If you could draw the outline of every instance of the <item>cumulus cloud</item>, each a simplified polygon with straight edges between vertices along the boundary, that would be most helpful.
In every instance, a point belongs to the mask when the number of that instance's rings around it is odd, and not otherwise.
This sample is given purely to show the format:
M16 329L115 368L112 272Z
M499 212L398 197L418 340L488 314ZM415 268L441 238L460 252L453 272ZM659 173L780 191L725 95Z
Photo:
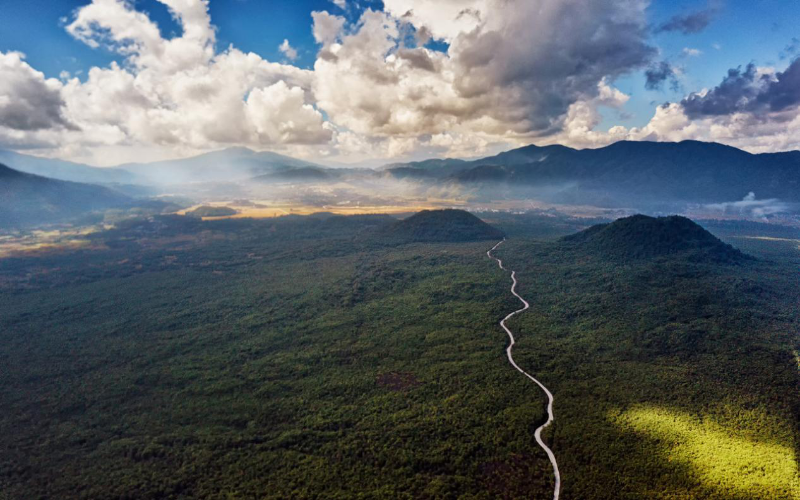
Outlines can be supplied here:
M320 44L327 45L336 41L346 22L345 17L333 15L325 11L316 11L312 13L313 25L312 32L315 39Z
M602 118L599 108L604 107L612 109L621 110L631 97L603 82L598 83L598 95L590 100L582 100L572 104L569 109L561 132L547 139L549 143L567 144L574 147L583 148L600 147L624 138L628 131L623 127L613 127L607 132L599 132L595 130Z
M595 147L619 140L714 140L759 152L800 146L800 63L795 61L783 71L752 66L731 70L719 86L657 108L647 126L598 130L604 107L621 113L629 97L613 87L616 78L643 69L648 88L677 87L681 68L655 59L658 51L648 43L647 0L385 0L382 12L368 9L354 20L326 12L312 12L311 29L320 50L312 70L271 62L231 46L218 50L207 0L161 0L182 28L180 35L165 39L153 21L128 0L95 0L76 11L65 28L73 37L92 47L103 47L121 55L122 62L91 69L81 80L65 73L60 80L45 78L16 53L0 53L0 142L6 147L39 147L72 159L89 151L114 152L114 160L124 157L123 151L171 151L174 156L238 145L320 157L387 158L417 153L472 156L533 142ZM676 17L656 29L691 33L707 25L717 12L713 5L702 11ZM297 57L297 49L286 40L278 48L289 62ZM428 42L433 39L447 42L434 50ZM335 5L355 11L353 5L337 0ZM684 57L700 53L687 48Z
M486 18L497 5L491 0L384 0L385 11L397 18L408 21L434 38L450 42L463 33L469 33L482 24L482 20ZM510 10L519 6L515 2L505 7Z
M786 69L782 72L768 67L760 68L750 64L745 69L737 68L730 70L717 87L690 94L680 101L658 106L652 118L645 126L629 128L616 126L606 131L596 131L591 128L573 138L562 133L554 136L555 140L580 145L603 145L622 140L681 141L686 139L723 143L755 153L782 151L800 149L800 61L796 60ZM586 111L583 116L591 116Z
M387 0L383 11L366 10L355 23L327 12L312 12L312 34L321 47L313 71L275 63L230 47L218 53L215 49L216 38L207 0L161 0L182 28L181 35L165 39L154 21L127 0L95 0L75 12L65 30L90 47L103 47L122 55L125 63L90 69L84 81L65 75L63 82L50 81L49 106L37 104L51 121L35 118L24 126L43 128L32 140L70 147L165 147L186 153L233 145L283 149L314 145L316 154L354 153L357 145L377 154L404 155L419 147L459 154L477 153L500 144L517 145L557 135L569 125L574 132L595 121L596 109L604 100L602 87L621 75L646 66L656 51L647 44L646 0ZM425 46L432 37L449 43L446 51L433 50ZM296 49L286 40L279 48L289 61L296 57ZM66 123L73 123L83 131L54 132Z
M270 144L290 143L295 144L313 144L327 142L331 136L330 131L324 127L322 114L311 105L305 103L305 92L299 87L288 87L284 81L279 81L270 87L253 89L246 100L246 113L254 128L258 142Z
M79 10L66 28L75 38L93 47L104 46L122 55L126 63L92 68L84 81L65 75L65 81L48 80L31 68L16 53L0 54L0 123L3 129L35 130L26 136L0 132L0 142L11 143L33 142L43 147L54 148L56 154L68 156L78 148L129 147L132 151L163 147L185 154L234 145L242 145L258 148L288 148L297 145L328 144L333 136L314 103L312 88L313 73L293 66L269 62L254 53L244 53L232 47L217 54L214 49L215 33L208 12L208 2L203 0L161 0L183 27L181 36L164 39L153 22L126 0L96 0ZM290 58L297 53L285 42L284 53Z
M389 0L384 12L367 10L355 26L338 23L338 32L329 31L331 15L316 15L323 25L313 31L328 34L316 38L327 46L315 64L314 95L332 121L356 133L388 138L415 138L422 144L430 144L430 137L447 138L474 135L477 143L506 141L521 143L560 132L572 104L597 98L599 83L644 66L656 51L646 43L645 2L632 1L540 0L536 1L492 0L461 1ZM407 25L450 43L447 52L434 51L422 46L407 47L405 34Z
M784 72L773 72L769 70L761 70L751 63L744 70L740 68L730 69L720 85L711 90L692 94L682 101L682 105L690 117L729 115L736 113L749 113L760 114L780 112L798 106L800 102L800 59L795 59Z
M145 14L134 9L130 2L123 0L93 0L91 4L78 9L74 20L65 28L72 36L92 47L103 46L127 56L130 62L137 67L154 69L164 72L174 72L190 69L200 64L204 64L213 57L215 36L208 11L208 0L158 0L167 7L183 29L183 35L170 40L162 39L157 25Z
M298 56L297 50L290 45L288 39L284 39L284 40L279 47L280 52L284 54L286 58L292 61L296 60Z
M670 87L675 91L679 90L680 86L676 71L667 61L662 61L647 68L645 72L645 87L649 90L660 90L666 82L670 82Z
M0 51L0 128L18 131L37 131L54 128L71 128L75 127L64 117L64 102L61 95L62 84L58 80L45 78L43 74L35 70L26 63L22 54L14 52L4 54Z

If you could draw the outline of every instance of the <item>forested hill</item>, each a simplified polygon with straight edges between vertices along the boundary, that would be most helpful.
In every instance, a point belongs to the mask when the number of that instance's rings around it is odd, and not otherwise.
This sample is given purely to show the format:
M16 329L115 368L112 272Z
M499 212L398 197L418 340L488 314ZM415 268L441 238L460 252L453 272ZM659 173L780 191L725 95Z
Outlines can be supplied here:
M498 240L504 237L503 232L486 223L471 213L461 210L447 209L449 210L425 210L403 220L387 226L379 233L379 237L389 242L456 242L490 240Z
M687 218L679 216L661 217L656 218L642 215L635 215L630 217L619 219L611 223L598 225L562 239L565 244L577 245L606 257L622 259L639 259L679 255L688 257L694 261L739 262L750 259L745 254L720 240L699 225Z

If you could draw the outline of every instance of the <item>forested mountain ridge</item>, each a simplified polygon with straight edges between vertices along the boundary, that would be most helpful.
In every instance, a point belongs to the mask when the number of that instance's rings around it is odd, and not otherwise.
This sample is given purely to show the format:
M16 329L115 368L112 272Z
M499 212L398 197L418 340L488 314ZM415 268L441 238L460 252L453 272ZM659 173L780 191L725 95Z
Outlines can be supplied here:
M387 170L390 174L404 177L431 178L461 183L506 183L514 187L529 186L535 187L573 185L583 190L610 193L626 200L652 199L697 202L719 202L740 200L753 191L760 198L777 198L789 201L800 201L800 152L753 154L721 144L690 141L676 143L622 141L603 148L578 150L559 145L539 147L532 145L474 161L444 160L391 165Z

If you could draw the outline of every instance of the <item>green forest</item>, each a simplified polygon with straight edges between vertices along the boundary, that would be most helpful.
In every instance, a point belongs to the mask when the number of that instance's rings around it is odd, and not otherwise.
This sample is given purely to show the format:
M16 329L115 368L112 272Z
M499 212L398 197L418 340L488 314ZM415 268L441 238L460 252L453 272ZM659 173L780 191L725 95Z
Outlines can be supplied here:
M94 236L91 248L0 259L0 498L246 499L255 498L551 498L553 469L532 435L545 418L543 393L507 364L507 338L497 322L520 305L509 292L510 277L485 255L496 241L406 243L381 235L390 219L384 216L323 216L207 221L192 217L160 216L131 221ZM559 239L596 221L497 214L484 219L507 234L508 242L496 252L521 281L518 290L532 308L508 322L517 335L514 358L554 392L556 420L544 435L560 462L564 499L715 498L729 500L800 497L797 461L800 446L797 343L800 251L779 241L750 239L761 229L718 226L711 231L756 258L730 262L687 259L681 254L618 261L597 250Z

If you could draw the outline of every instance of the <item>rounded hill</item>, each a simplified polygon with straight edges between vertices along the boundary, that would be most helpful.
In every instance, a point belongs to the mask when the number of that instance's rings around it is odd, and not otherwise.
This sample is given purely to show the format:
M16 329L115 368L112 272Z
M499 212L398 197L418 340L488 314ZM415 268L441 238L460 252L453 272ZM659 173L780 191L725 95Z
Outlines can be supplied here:
M582 246L587 250L613 258L628 259L637 259L683 255L695 261L733 262L750 258L733 247L723 242L706 230L688 218L678 216L660 217L656 218L643 215L635 215L630 217L622 218L608 224L597 225L576 234L563 238L563 242Z
M483 221L471 213L462 210L450 209L443 210L425 210L403 220L394 223L386 227L380 236L394 241L411 242L459 242L489 240L497 240L504 237L504 233Z

